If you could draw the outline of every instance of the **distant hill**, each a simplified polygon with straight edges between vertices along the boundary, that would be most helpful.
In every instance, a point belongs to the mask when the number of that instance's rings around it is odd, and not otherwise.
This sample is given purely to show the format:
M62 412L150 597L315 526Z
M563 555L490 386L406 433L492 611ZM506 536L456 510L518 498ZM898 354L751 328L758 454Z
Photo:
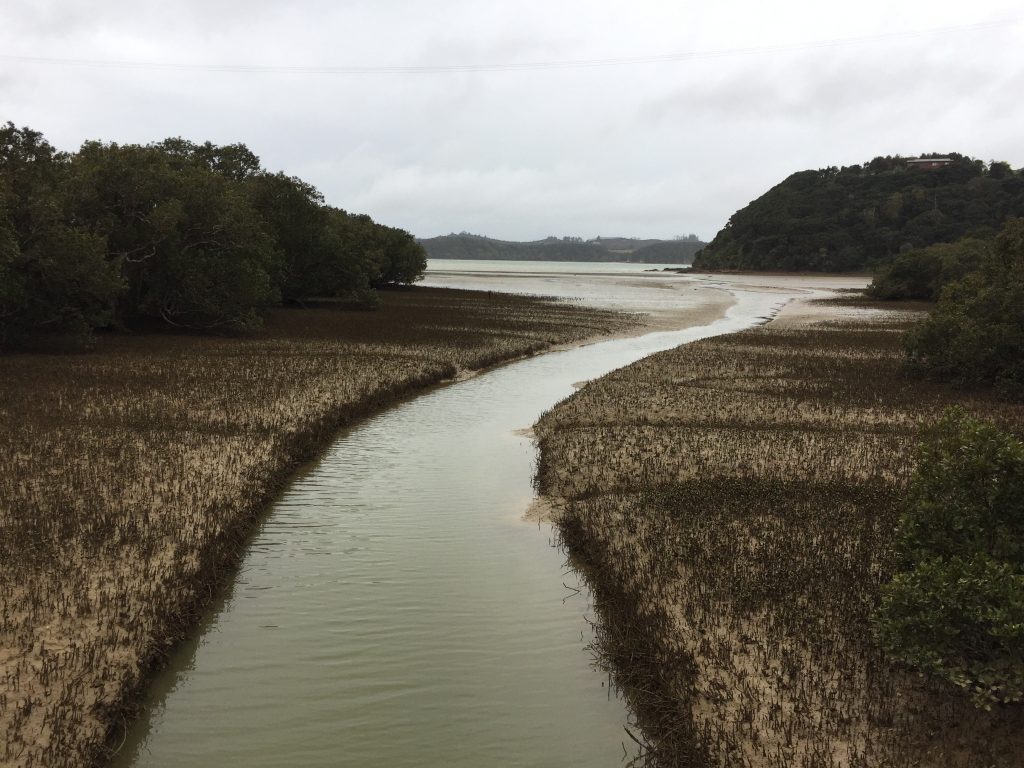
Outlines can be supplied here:
M1024 216L1024 174L1002 162L985 163L956 153L925 156L921 158L877 157L863 165L797 172L737 212L693 262L695 268L800 271L858 271L900 252L966 237L992 237L1008 216Z
M660 239L643 239L620 237L614 237L606 238L598 237L591 241L610 251L617 252L633 252L644 247L662 242Z
M543 240L525 242L505 241L467 233L460 233L418 240L432 259L468 259L588 262L621 262L689 264L698 250L705 245L694 236L677 240L640 239L619 237L601 238L585 241L580 238L547 238Z
M679 264L692 264L696 253L707 245L701 241L673 240L656 242L638 249L634 252L629 260L644 263Z

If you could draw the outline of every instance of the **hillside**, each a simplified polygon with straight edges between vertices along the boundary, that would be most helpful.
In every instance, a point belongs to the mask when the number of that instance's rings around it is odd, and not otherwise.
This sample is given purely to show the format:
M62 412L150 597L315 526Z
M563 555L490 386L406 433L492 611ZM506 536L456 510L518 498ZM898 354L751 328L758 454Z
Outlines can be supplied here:
M460 233L418 240L432 259L472 259L540 261L661 263L689 264L698 250L705 245L694 236L677 240L639 239L621 237L601 238L585 241L580 238L547 238L543 240L527 242L505 241L467 233Z
M867 269L872 263L910 249L970 237L991 238L1008 216L1024 216L1024 174L1003 162L986 163L955 153L942 156L950 161L940 167L923 167L922 162L900 157L877 157L864 165L801 171L792 175L737 212L693 262L696 268L798 271L854 271Z

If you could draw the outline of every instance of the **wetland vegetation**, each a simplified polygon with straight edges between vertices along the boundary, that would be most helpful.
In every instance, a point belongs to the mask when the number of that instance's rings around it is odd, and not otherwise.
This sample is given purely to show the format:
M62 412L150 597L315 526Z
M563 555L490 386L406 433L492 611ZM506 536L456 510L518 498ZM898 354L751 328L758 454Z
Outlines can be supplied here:
M658 354L589 384L540 419L537 486L555 501L561 538L594 587L600 615L595 650L615 671L643 726L645 757L656 765L785 766L1010 766L1024 750L1024 558L1022 554L1024 331L1024 181L1009 165L952 155L926 170L898 157L795 175L735 215L697 261L705 267L835 271L877 265L874 298L936 301L926 321L904 304L897 311L781 322ZM342 426L422 388L504 361L640 324L633 316L502 294L408 288L424 273L426 251L409 233L333 207L306 181L266 170L245 146L168 140L143 146L88 142L75 153L58 152L37 131L0 126L0 451L0 761L17 766L79 766L97 762L151 669L187 631L237 562L263 506L298 464L312 455ZM700 245L694 235L671 242L566 238L514 245L463 234L445 242L455 249L485 245L502 258L684 259ZM848 297L825 305L835 313L858 302ZM938 422L929 443L916 447L924 429Z
M613 668L638 715L652 765L785 766L1017 766L1024 751L1024 711L1018 703L978 708L979 681L986 695L1012 702L1019 683L1020 558L998 560L982 574L1002 576L991 591L942 593L943 584L959 584L956 567L915 573L906 542L908 487L917 487L915 451L922 428L940 421L949 406L1018 434L1024 427L1024 408L989 388L965 388L916 375L906 364L904 334L920 320L921 313L870 311L859 318L824 317L815 322L786 321L665 351L590 383L542 417L535 429L541 446L536 485L558 503L560 535L596 592L601 619L596 653ZM945 614L930 612L922 594L954 606ZM848 310L855 300L843 299L827 305L829 311ZM997 539L1018 522L984 530ZM969 642L957 648L953 635L960 631ZM1002 466L1014 466L1010 447Z
M135 694L175 640L194 628L200 611L230 574L264 504L297 466L352 420L427 386L502 361L620 329L636 320L620 314L509 295L417 288L382 293L382 306L373 312L344 309L334 304L268 310L261 330L230 338L175 331L97 334L93 352L57 355L9 354L0 357L0 672L0 764L15 766L82 766L102 761L108 736L120 737Z
M132 330L157 325L222 332L242 332L258 328L267 309L280 304L300 305L312 298L337 297L371 308L378 302L375 288L414 283L426 268L426 253L407 232L327 204L318 189L296 177L268 171L244 144L217 145L172 138L146 146L88 141L75 153L58 151L38 131L0 124L0 348L64 348L83 345L95 329Z

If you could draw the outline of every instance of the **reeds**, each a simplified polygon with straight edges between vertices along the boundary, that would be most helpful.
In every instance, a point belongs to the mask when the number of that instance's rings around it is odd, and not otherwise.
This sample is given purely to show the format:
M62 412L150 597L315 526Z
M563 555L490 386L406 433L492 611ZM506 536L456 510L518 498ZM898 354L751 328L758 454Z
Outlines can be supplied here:
M0 766L82 766L103 761L105 743L150 670L175 640L187 632L237 560L262 506L297 464L326 443L340 426L424 387L469 370L624 327L636 319L540 300L472 292L421 289L386 293L379 312L357 312L328 307L274 311L259 336L233 339L163 334L101 337L94 354L0 356Z
M774 766L1018 766L1024 764L1024 711L1020 708L981 713L955 691L923 679L887 661L871 643L868 616L892 570L890 544L920 425L935 420L952 401L1019 429L1024 423L1024 408L909 378L902 369L900 332L907 322L900 318L795 328L768 327L693 344L645 359L591 383L544 416L536 428L541 451L536 482L543 493L565 498L565 510L559 520L562 540L593 586L602 621L595 651L616 673L644 728L652 765Z

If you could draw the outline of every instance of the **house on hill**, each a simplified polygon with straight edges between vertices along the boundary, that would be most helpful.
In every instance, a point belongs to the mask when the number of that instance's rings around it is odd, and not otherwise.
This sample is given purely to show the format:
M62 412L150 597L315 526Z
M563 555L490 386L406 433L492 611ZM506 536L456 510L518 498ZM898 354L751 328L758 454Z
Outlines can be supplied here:
M907 167L913 169L920 169L924 170L937 168L952 164L952 158L946 157L940 157L938 158L915 158L906 160Z

